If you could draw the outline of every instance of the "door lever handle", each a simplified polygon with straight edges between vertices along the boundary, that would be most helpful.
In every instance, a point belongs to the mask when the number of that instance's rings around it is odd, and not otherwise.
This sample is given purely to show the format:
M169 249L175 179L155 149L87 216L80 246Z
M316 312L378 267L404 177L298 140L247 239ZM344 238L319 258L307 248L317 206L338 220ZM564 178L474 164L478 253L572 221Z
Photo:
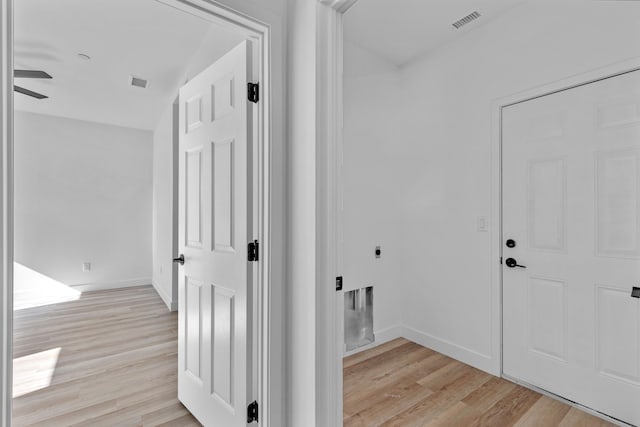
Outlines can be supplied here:
M505 265L506 263L507 267L512 268L518 267L519 268L527 268L527 267L523 265L519 265L516 259L512 258L507 258L505 262Z
M179 265L184 265L185 261L185 258L183 254L180 254L180 256L176 258L173 258L173 262L176 263L181 264Z

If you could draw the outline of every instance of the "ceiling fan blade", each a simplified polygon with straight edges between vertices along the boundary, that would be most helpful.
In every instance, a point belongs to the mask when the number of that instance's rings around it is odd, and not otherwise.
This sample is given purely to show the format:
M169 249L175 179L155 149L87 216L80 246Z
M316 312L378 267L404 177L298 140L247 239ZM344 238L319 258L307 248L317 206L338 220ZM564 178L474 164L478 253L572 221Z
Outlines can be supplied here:
M35 78L48 79L52 79L52 76L47 73L43 71L37 70L14 70L14 77L17 78Z
M19 93L36 98L37 99L45 99L49 97L39 93L14 85L14 90Z

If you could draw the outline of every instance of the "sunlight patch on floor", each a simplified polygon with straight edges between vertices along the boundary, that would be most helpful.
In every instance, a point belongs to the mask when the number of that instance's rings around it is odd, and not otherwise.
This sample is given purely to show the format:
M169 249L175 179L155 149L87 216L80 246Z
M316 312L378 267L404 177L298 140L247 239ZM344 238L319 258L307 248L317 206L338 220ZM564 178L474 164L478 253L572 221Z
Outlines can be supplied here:
M70 301L78 300L81 296L81 292L38 272L18 263L14 263L14 310L19 310Z
M14 378L20 378L19 384L14 384L13 393L13 397L16 398L50 386L53 378L61 349L60 347L51 349L17 358L13 359L13 366Z

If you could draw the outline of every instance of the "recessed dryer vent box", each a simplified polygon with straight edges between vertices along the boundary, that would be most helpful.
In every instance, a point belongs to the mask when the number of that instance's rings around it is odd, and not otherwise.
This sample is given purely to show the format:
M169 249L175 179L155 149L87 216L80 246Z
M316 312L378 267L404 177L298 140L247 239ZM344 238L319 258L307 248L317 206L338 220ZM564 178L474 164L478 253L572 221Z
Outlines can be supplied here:
M346 352L351 351L374 342L375 338L373 331L373 287L368 287L349 291L344 293L344 321L345 329L344 333L345 339L345 348Z

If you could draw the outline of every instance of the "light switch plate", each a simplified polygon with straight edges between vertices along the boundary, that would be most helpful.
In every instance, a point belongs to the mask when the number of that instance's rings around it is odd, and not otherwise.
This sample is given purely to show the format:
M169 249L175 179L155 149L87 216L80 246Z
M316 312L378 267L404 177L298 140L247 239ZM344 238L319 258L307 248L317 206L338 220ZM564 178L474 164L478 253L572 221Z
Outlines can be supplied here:
M477 219L477 231L480 232L487 232L489 229L489 221L487 217L485 216L479 216Z
M91 271L91 263L87 262L86 262L82 264L82 270L83 272L87 272Z

